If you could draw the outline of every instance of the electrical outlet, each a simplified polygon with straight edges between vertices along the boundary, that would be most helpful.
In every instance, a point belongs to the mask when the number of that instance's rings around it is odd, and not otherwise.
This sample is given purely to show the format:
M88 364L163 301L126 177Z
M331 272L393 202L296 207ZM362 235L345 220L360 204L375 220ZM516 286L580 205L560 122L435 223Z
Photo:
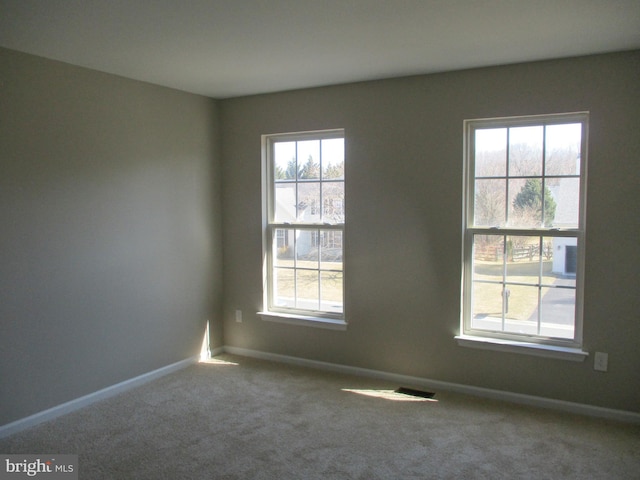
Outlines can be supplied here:
M235 313L235 321L239 323L243 322L242 321L242 311L240 310L236 310Z
M595 352L594 361L594 370L599 371L606 372L608 368L608 355L607 353L599 352Z

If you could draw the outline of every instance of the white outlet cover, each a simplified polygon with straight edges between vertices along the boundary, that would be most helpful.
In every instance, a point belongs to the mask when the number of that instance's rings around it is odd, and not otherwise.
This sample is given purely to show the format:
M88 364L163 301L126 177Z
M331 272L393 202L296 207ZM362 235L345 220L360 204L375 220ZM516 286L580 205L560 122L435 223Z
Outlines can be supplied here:
M608 367L608 354L606 353L600 352L596 352L594 358L594 370L606 372Z

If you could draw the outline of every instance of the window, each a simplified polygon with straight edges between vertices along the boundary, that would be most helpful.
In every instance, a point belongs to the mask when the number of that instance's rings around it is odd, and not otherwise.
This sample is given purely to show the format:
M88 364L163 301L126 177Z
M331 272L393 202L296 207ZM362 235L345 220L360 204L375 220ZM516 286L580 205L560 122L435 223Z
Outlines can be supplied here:
M265 250L266 290L265 294L266 314L296 315L315 320L344 320L343 248L345 217L345 154L343 130L326 131L263 136L265 158Z
M466 121L464 246L462 335L518 342L573 348L580 348L582 332L582 290L584 270L585 204L585 183L588 117L586 113Z

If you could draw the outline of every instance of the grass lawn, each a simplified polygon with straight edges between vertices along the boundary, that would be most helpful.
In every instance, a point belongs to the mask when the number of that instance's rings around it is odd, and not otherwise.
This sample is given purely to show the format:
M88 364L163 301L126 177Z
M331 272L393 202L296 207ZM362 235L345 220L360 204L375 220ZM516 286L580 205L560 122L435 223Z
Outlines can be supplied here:
M296 266L298 271L293 270L294 264L293 259L277 259L277 267L289 267L277 269L277 284L275 296L287 302L288 306L292 306L295 298L305 303L310 302L317 303L319 296L324 309L336 310L324 306L325 302L335 305L343 305L343 283L342 262L321 262L319 270L318 261L299 260Z
M535 261L506 262L507 275L505 287L509 290L507 318L518 320L528 320L538 307L539 281L544 285L553 285L557 276L551 273L552 261L545 261L542 265L542 278L539 277L540 262ZM473 315L502 317L503 284L483 283L478 281L486 281L503 282L503 262L477 261L474 274L473 297ZM513 285L509 283L526 284L524 285Z

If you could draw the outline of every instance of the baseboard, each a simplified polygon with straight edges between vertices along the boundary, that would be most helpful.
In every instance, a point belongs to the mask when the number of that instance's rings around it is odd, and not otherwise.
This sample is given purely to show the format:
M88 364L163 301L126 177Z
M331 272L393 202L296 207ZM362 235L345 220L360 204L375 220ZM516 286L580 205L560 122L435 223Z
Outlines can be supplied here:
M222 347L217 347L213 349L210 350L210 357L214 357L221 354L225 351L224 347L220 346Z
M0 438L3 438L41 423L58 417L74 411L99 401L103 400L139 386L186 367L195 363L199 360L200 356L194 356L189 358L141 375L67 402L24 418L15 421L0 427ZM217 354L221 353L222 349L216 349Z
M640 424L640 414L633 412L608 408L510 392L441 381L349 366L300 358L230 346L223 346L224 352L241 356L273 361L295 365L389 381L402 385L411 385L425 390L446 391L505 401L513 403L555 410L635 424Z

